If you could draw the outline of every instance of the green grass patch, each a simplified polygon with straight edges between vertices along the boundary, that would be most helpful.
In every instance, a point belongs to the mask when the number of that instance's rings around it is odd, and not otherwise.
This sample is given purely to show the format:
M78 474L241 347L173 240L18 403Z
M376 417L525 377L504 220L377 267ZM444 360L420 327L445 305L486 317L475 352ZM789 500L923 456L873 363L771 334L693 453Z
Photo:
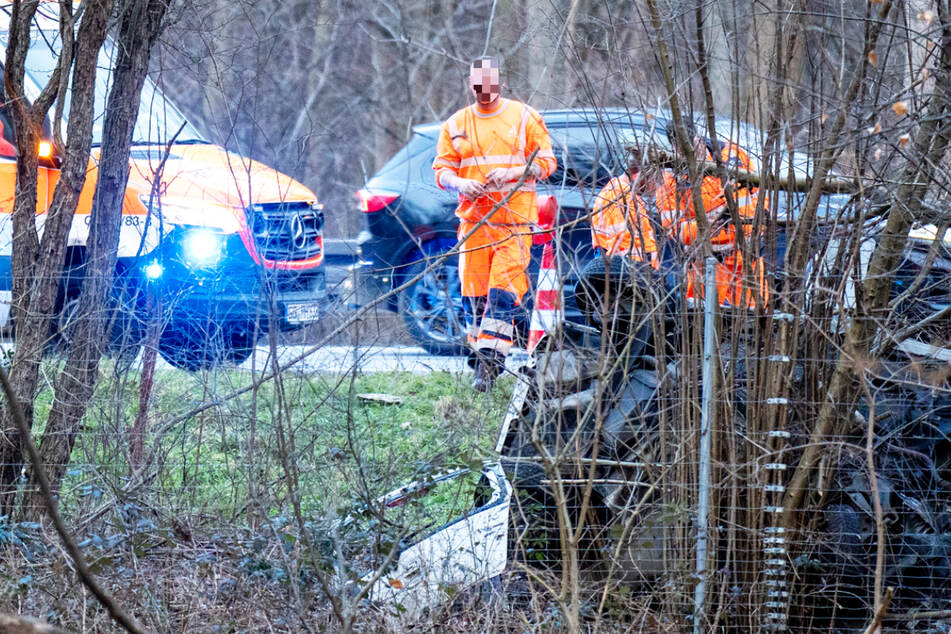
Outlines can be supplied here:
M252 385L252 374L235 369L205 374L190 374L174 370L157 371L147 419L146 452L150 456L145 483L128 484L130 433L139 403L139 371L116 373L110 364L104 364L101 379L77 439L62 496L68 506L88 507L112 497L152 505L172 514L237 516L247 512L268 515L284 512L295 495L308 515L339 512L410 481L454 467L470 465L490 456L513 382L503 379L491 394L476 394L469 385L470 376L436 372L426 375L396 372L352 376L286 373L279 383L269 382L235 397L231 394ZM53 398L48 385L38 397L37 420L40 431ZM384 393L400 398L400 404L385 404L358 399L360 393ZM214 405L192 415L187 413L210 403Z

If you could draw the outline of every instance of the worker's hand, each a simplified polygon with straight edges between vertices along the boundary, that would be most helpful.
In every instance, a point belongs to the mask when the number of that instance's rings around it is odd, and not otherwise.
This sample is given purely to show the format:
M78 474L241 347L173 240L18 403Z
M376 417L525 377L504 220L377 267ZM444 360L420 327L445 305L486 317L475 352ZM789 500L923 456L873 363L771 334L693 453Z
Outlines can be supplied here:
M483 184L477 180L458 178L457 191L470 201L474 201L485 195L485 188Z
M489 171L486 177L486 184L498 187L506 183L518 181L526 170L523 165L518 167L504 168L495 168Z
M441 179L443 186L460 194L472 202L485 195L485 188L483 184L477 180L471 179L465 179L450 173L444 172Z

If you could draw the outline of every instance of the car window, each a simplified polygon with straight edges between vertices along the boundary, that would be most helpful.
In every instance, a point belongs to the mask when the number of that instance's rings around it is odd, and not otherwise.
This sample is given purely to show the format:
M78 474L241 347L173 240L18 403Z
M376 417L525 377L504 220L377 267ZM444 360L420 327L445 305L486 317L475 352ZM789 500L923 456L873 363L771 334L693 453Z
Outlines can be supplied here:
M612 173L619 163L614 150L609 143L599 142L596 128L580 127L549 128L552 145L557 161L557 167L547 180L553 186L565 188L588 188L597 187L599 182L609 180Z
M799 217L806 199L806 194L801 192L780 191L778 196L772 202L772 207L776 214L777 221L787 223L796 222ZM820 222L829 222L840 216L853 201L853 197L849 194L830 194L821 196L816 212L817 217Z
M175 106L147 76L141 91L137 117L133 131L133 143L166 143L174 134L177 142L203 142L202 138ZM46 85L59 59L60 36L57 31L41 30L34 32L27 55L26 71L32 91L38 94L39 87ZM114 43L107 38L99 52L98 69L95 79L93 137L93 145L99 145L102 140L105 110L112 79L112 71L118 51ZM64 92L64 117L69 115L71 91ZM0 32L0 41L5 47L9 35Z
M388 494L371 507L364 507L350 514L339 529L347 539L347 546L355 549L350 559L366 563L369 556L387 557L388 546L398 540L404 547L416 542L448 523L470 514L476 509L489 501L492 495L492 486L483 473L464 470L457 470L418 481ZM382 558L374 561L374 566L382 562Z
M384 177L387 181L397 183L411 183L415 186L421 186L425 187L431 185L433 189L437 189L432 164L435 158L436 150L436 139L416 132L407 144L396 153L376 174L377 178Z
M548 184L562 188L600 189L612 178L624 172L628 154L625 148L633 145L644 146L649 135L655 137L650 131L609 125L580 126L550 127L549 131L554 151L558 161L558 167L547 179Z

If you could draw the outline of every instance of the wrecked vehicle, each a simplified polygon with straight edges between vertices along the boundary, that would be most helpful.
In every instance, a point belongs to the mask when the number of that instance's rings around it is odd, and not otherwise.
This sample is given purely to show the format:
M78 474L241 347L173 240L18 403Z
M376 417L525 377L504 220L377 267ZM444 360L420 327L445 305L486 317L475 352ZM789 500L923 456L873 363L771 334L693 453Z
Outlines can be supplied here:
M429 475L386 494L348 516L336 529L342 543L347 544L346 560L352 563L350 586L355 592L364 587L369 602L390 617L414 622L430 611L449 602L466 590L501 574L508 563L508 526L512 489L499 463L488 463L480 470L464 468Z
M814 378L801 360L772 357L763 339L751 343L754 320L746 311L721 307L719 370L726 384L719 403L724 457L723 482L712 485L728 499L713 520L718 533L737 525L735 540L748 540L748 551L738 554L727 536L720 540L712 556L720 581L731 591L721 594L720 619L737 627L752 610L780 625L848 632L865 627L873 604L879 540L876 505L883 515L882 585L895 588L890 611L923 617L911 621L923 628L942 618L951 595L951 402L947 362L909 361L898 352L875 367L868 397L855 408L853 429L829 441L842 449L824 464L815 505L821 512L802 520L803 534L794 560L787 557L785 529L778 520L784 480L775 476L795 467L796 444L806 442L810 429L809 406L789 401L785 428L763 428L762 413L768 394L758 404L746 394L763 362L789 363L793 394L810 395ZM592 578L653 596L657 589L693 585L683 565L693 544L696 432L689 419L698 402L701 358L696 331L700 330L699 308L683 300L678 278L635 262L614 258L590 262L582 273L575 301L599 334L566 332L537 358L536 368L527 372L529 388L518 418L504 430L499 447L515 492L514 522L544 528L549 537L543 565L560 571L559 520L583 527L579 561ZM875 483L871 483L865 449L867 421L875 417ZM748 559L749 570L729 570L736 558ZM558 519L554 508L567 508L570 512ZM917 303L933 308L924 294ZM525 498L537 504L515 506ZM759 585L763 598L753 599ZM739 590L747 582L749 596Z
M564 567L559 521L582 525L577 564L591 579L652 597L658 588L692 587L682 562L691 558L695 459L688 456L692 434L681 426L691 402L678 395L700 376L698 358L675 352L691 335L685 307L676 279L634 262L612 259L591 261L582 274L575 299L590 321L588 328L572 325L523 363L496 447L501 462L489 464L478 477L482 485L462 494L474 500L471 510L459 510L440 528L436 518L414 534L400 534L396 549L379 548L382 557L360 577L371 603L403 619L414 619L493 578L511 561L558 574ZM939 615L951 596L951 399L945 377L923 383L922 370L896 362L884 362L872 387L873 398L855 409L856 426L847 437L834 439L843 448L824 469L832 475L821 482L819 511L804 522L805 539L795 559L787 557L781 529L754 524L752 483L734 488L732 504L721 504L713 521L720 528L739 523L748 541L771 558L755 560L746 581L738 572L730 587L765 579L762 603L735 589L724 595L721 618L735 626L756 609L794 627L820 627L847 633L865 626L873 595L878 540L874 490L884 517L885 542L882 582L896 588L892 610ZM745 395L753 358L731 344L725 331L719 352L722 375L731 380L722 440L735 446L734 460L755 475L761 467L795 467L794 460L783 464L797 438L808 436L805 412L791 406L789 430L777 434L754 429L755 408ZM438 485L475 472L461 470L412 484L379 499L376 508L411 508ZM874 487L868 478L862 423L876 416L876 455L879 466ZM722 539L711 554L722 576L735 552ZM771 452L759 445L757 435L789 440ZM723 310L726 322L749 319L748 313ZM797 365L791 370L797 384L807 382L808 375ZM770 578L766 565L780 566L789 574Z
M683 296L683 264L666 260L660 271L620 257L587 262L569 300L583 313L588 325L566 322L521 368L496 446L501 461L483 472L512 503L493 507L491 523L475 519L488 508L479 494L474 508L440 529L427 528L424 540L401 545L389 569L403 572L374 579L370 599L383 608L417 616L498 573L498 565L465 558L475 545L508 543L507 560L557 574L575 564L601 588L606 583L647 598L648 606L681 605L697 581L689 565L696 540L696 415L701 378L700 307ZM836 349L810 350L808 361L772 355L769 335L788 315L754 316L744 309L720 307L718 369L722 382L719 404L722 481L712 485L726 501L713 511L712 582L720 583L716 610L725 627L739 627L754 613L771 626L849 632L865 626L874 603L876 570L880 568L880 582L895 589L890 609L919 632L942 622L951 593L951 404L946 337L941 330L923 332L937 346L920 341L899 342L873 369L867 397L855 407L853 428L829 441L841 450L824 459L811 515L801 521L802 539L791 559L780 515L785 470L795 468L797 451L809 436L813 407L821 398L821 371L833 361ZM935 316L934 325L943 328L951 289L951 242L933 226L915 227L892 289L896 323ZM766 363L780 363L790 378L792 400L749 392ZM816 279L835 276L834 244L812 261ZM874 418L876 477L870 478L864 438L870 418ZM578 529L577 562L565 562L564 523ZM763 406L786 405L784 427L764 427ZM843 332L839 313L830 310L823 335L832 341ZM826 218L837 218L848 203L848 196L827 196ZM450 592L436 592L448 567L456 566ZM865 267L874 242L870 237L859 247L859 268ZM402 578L418 570L426 580L408 592ZM839 300L854 307L855 293L847 279ZM440 532L469 535L468 550ZM772 255L781 263L785 243ZM794 221L789 207L780 221Z

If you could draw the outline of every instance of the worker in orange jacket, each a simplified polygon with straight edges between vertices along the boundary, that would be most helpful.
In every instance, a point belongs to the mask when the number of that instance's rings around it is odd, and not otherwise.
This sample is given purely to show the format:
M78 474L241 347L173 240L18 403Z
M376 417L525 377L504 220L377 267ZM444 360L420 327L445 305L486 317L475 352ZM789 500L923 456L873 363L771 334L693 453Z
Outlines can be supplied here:
M540 115L527 105L501 96L500 65L495 58L479 58L471 64L468 83L476 102L457 111L441 126L433 168L437 186L458 193L459 203L455 213L460 219L458 235L461 242L459 268L463 296L466 300L467 334L473 353L470 359L476 370L472 386L479 391L488 391L502 370L514 336L514 314L529 289L527 273L533 230L537 229L538 214L535 188L537 181L548 177L557 166L547 129ZM515 187L524 175L524 183ZM527 161L534 151L533 161Z
M639 154L633 153L625 174L612 178L600 191L596 197L591 217L592 246L605 257L626 256L641 262L646 262L656 269L660 265L654 231L646 206L642 197L653 191L653 169L643 169Z
M743 283L744 269L743 258L736 245L736 228L728 219L726 192L719 176L707 175L701 180L701 195L705 215L711 228L710 240L713 253L720 260L716 267L716 278L718 301L722 305L755 307L755 293ZM663 183L656 191L657 206L664 226L669 228L673 238L688 246L697 240L698 232L691 187L685 174L676 174L666 170ZM755 215L758 190L738 182L734 187L733 195L746 239L752 238L752 221ZM735 143L721 143L721 160L730 168L750 171L752 166L748 154ZM689 120L686 127L698 162L713 162L712 152L703 138L698 136ZM751 264L756 280L755 288L764 302L768 297L764 263L760 258L753 258ZM695 297L695 286L702 286L702 274L698 265L694 264L687 271L687 297ZM675 150L679 148L674 127L669 127L668 134Z

